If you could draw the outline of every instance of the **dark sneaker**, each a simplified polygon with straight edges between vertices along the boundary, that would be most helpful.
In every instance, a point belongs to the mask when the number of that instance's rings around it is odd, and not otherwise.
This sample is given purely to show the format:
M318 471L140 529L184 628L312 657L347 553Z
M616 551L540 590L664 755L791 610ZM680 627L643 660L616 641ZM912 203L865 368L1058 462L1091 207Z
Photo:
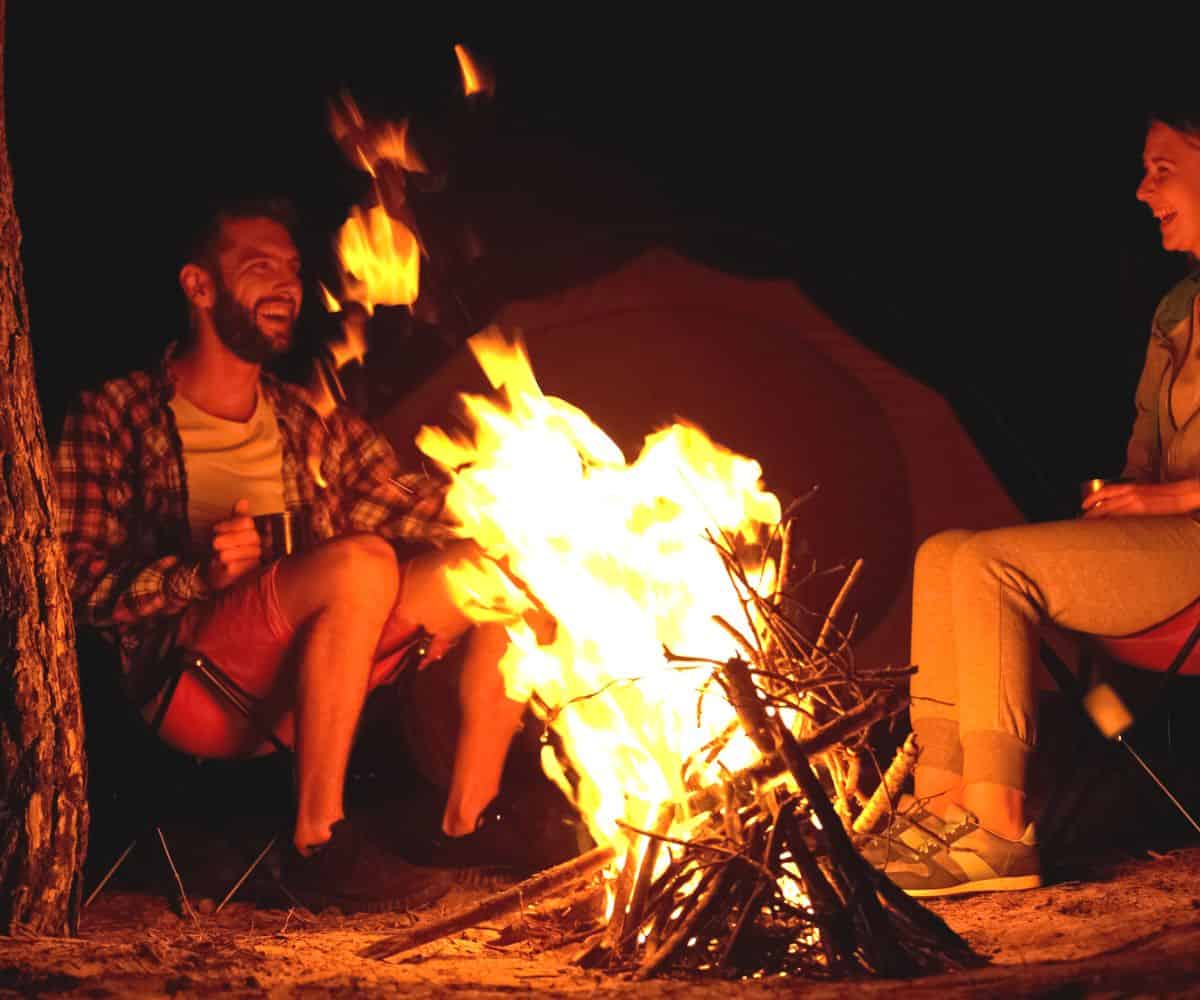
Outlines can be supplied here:
M379 912L415 909L432 904L456 885L455 872L413 865L394 855L380 850L344 819L333 824L331 839L308 855L301 855L289 842L274 883L265 886L267 896L275 904L299 906L315 912L335 906L344 913Z
M438 830L433 833L420 857L433 865L464 868L480 867L507 871L521 878L571 859L595 846L578 811L568 804L558 791L547 783L545 787L537 785L530 789L503 792L482 812L475 832L459 837L449 837Z
M1010 891L1032 889L1042 885L1041 867L1033 824L1029 824L1019 840L1008 840L981 827L973 815L966 811L959 823L947 824L937 837L929 837L914 848L899 839L891 841L891 857L879 867L896 885L913 897L938 897L988 891Z

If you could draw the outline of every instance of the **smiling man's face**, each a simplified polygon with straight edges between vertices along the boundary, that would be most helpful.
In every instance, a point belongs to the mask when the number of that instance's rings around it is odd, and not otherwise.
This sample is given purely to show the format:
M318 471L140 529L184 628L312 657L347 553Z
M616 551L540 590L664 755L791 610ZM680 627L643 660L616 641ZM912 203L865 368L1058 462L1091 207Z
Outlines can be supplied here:
M1144 151L1144 176L1137 190L1137 198L1149 206L1159 223L1164 249L1200 255L1200 137L1178 131L1160 122L1154 122L1148 131Z
M256 217L228 220L224 224L215 280L216 290L213 318L220 340L243 361L261 364L290 348L302 300L299 253L286 227L271 219Z

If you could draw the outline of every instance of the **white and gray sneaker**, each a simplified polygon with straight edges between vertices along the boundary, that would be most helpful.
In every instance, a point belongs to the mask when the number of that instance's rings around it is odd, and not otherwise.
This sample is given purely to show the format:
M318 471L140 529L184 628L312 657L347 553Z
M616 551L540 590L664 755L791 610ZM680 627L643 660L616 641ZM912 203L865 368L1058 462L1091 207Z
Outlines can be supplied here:
M899 857L907 857L913 852L926 852L931 841L941 846L946 843L945 830L956 827L967 815L966 811L952 803L947 805L944 816L940 816L928 809L924 801L906 793L897 800L884 828L878 832L860 835L855 838L862 856L875 867L882 869L890 862Z
M1005 839L982 827L975 816L963 809L962 817L956 821L947 821L936 836L928 836L918 842L916 837L892 838L885 863L877 864L864 850L864 856L908 894L915 897L938 897L989 891L1012 891L1036 888L1042 885L1041 867L1034 826L1030 823L1018 840Z

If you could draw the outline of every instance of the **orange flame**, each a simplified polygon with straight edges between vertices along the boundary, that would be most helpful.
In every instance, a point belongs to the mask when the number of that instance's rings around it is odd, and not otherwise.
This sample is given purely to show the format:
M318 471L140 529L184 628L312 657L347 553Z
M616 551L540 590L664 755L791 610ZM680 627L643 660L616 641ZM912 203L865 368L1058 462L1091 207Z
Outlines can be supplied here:
M407 118L395 123L387 122L379 124L368 121L350 95L344 92L334 101L330 102L329 117L331 135L348 156L374 177L376 165L381 161L395 164L409 173L426 173L429 169L409 138L409 122Z
M491 96L494 92L494 81L480 69L465 46L457 43L454 48L462 77L464 93L468 97L478 93L485 93Z
M365 211L355 207L339 233L338 252L344 271L344 300L360 302L369 314L373 314L376 305L411 305L418 297L420 270L420 249L417 239L409 228L391 218L383 207L377 205Z
M347 312L342 323L341 337L329 343L328 347L333 359L335 369L339 370L351 361L363 362L368 351L365 316L352 310Z
M744 608L706 531L754 543L780 522L780 502L762 487L759 463L719 447L696 427L681 422L648 436L637 460L630 465L614 442L581 411L562 400L542 394L523 348L491 329L472 338L471 349L500 397L463 396L470 430L464 435L424 426L416 438L418 447L445 470L451 481L446 506L488 553L508 567L511 577L488 564L465 566L452 577L456 600L474 620L506 620L511 645L501 666L509 696L524 701L534 691L556 714L552 720L581 779L577 795L551 754L544 762L548 774L576 801L598 842L625 846L620 822L644 827L662 802L686 802L685 762L736 719L725 699L699 694L708 672L677 668L664 659L663 648L720 659L737 653L729 636L712 621L714 615L745 624ZM722 767L739 770L759 757L740 729L721 755L689 776L706 784L716 781ZM531 605L519 579L558 621L557 633L544 646L520 617ZM774 584L768 563L760 586L765 594Z
M318 282L318 286L322 295L322 301L325 308L329 313L338 313L342 311L342 306L340 302L329 290L322 282Z
M373 165L381 161L395 164L410 173L428 173L428 168L419 153L411 143L409 137L409 120L403 119L397 123L387 123L374 132L371 147L363 156Z

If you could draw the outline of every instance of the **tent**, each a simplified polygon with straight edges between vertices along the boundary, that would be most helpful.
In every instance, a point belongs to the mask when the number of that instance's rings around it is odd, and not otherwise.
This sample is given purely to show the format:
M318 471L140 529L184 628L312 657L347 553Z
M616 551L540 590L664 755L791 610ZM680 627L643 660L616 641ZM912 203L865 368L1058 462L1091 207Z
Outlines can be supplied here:
M798 529L820 574L807 584L801 598L812 611L823 612L835 596L852 562L861 557L865 566L845 605L857 617L853 649L858 662L868 665L908 664L912 558L921 540L950 527L980 529L1024 520L944 399L842 331L790 281L732 276L661 248L653 248L614 270L570 288L501 306L492 319L504 329L523 332L541 388L584 409L634 459L647 433L681 417L701 427L716 441L762 463L765 484L786 503L817 485L818 493L799 508ZM413 438L421 424L447 424L458 391L483 391L487 384L465 345L424 382L374 421L404 456L415 457Z

